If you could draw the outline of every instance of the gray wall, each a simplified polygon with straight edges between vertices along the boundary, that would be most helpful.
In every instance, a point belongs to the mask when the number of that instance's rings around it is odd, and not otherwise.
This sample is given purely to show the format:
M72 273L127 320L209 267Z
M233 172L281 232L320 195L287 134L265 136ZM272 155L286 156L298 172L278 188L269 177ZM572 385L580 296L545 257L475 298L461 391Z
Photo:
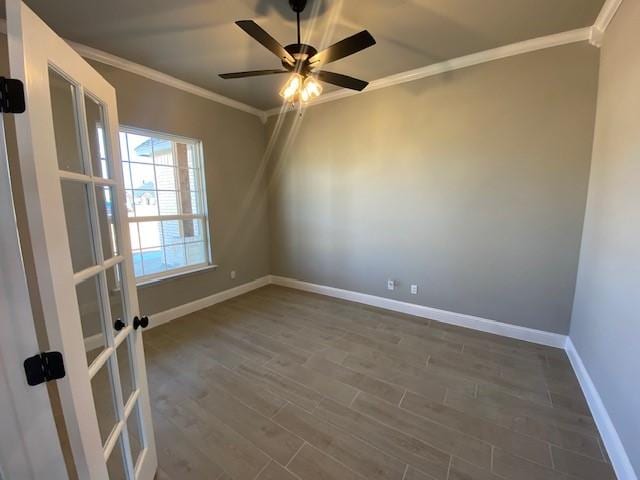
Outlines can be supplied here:
M219 269L189 276L137 289L142 312L149 313L159 312L195 300L269 274L269 259L266 193L266 183L261 171L265 142L264 126L257 117L121 70L98 63L92 65L116 88L119 119L121 124L198 139L203 141L208 206L214 262L219 265ZM230 270L237 270L236 280L230 280Z
M630 457L637 475L640 475L640 351L639 347L640 335L640 28L640 1L625 0L606 33L601 55L601 67L592 165L574 308L570 336L588 371L620 436Z
M195 274L144 287L138 289L141 311L148 314L158 312L190 302L268 274L270 269L269 260L266 183L263 173L263 156L265 148L265 127L257 117L121 70L97 63L91 64L116 88L120 124L199 139L203 142L208 205L214 261L219 265L218 269ZM24 207L16 162L17 158L12 122L8 121L8 144L15 190L17 217L24 219ZM0 71L8 72L6 36L0 34ZM25 223L20 221L24 252L29 257L30 242L25 229ZM31 291L35 292L34 273L27 258L27 269L30 279ZM230 270L237 270L236 280L230 279Z
M597 83L598 53L585 43L551 49L486 64L310 108L300 125L293 127L294 114L287 117L275 143L270 174L270 213L267 219L266 187L262 173L266 131L258 118L103 64L93 64L116 88L121 124L203 139L214 255L220 269L138 289L142 310L152 314L272 273L545 330L567 333L571 309L588 174ZM395 293L384 289L387 277L400 281ZM408 285L418 283L419 296L410 296ZM239 272L235 282L228 277L231 268ZM294 138L289 149L282 149L287 138Z
M309 108L301 121L291 113L279 130L272 118L269 130L278 132L270 169L270 217L272 270L274 274L559 333L568 333L572 305L589 172L597 86L598 50L584 43L526 54ZM394 293L385 289L388 277L400 282ZM409 295L409 284L419 284L419 295Z

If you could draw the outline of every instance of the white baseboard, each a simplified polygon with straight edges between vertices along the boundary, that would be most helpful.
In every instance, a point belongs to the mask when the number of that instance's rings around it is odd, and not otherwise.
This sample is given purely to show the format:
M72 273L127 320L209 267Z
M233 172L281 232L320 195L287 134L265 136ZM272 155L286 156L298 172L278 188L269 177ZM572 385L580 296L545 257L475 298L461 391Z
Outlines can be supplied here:
M270 283L351 301L417 316L472 329L530 342L565 349L566 335L549 332L518 326L474 316L458 313L367 294L310 283L286 277L272 276Z
M171 321L178 318L238 296L267 285L270 283L270 276L266 275L250 282L211 295L167 310L149 315L149 329Z
M400 312L481 331L544 345L561 348L566 351L583 391L617 476L621 480L638 480L622 442L610 418L599 394L569 336L507 324L482 318L409 303L377 296L310 283L286 277L271 276L270 283L283 286Z
M434 308L386 298L337 288L310 283L282 276L267 275L250 282L232 288L149 316L150 320L149 328L164 324L178 318L251 291L269 284L273 284L333 297L430 319L445 323L530 342L564 349L566 344L567 336L560 334L518 326L474 316ZM102 346L102 335L98 334L85 339L85 347L88 351Z
M183 316L270 284L278 285L364 304L430 319L471 329L554 347L565 349L581 386L616 473L620 480L638 480L622 442L592 381L572 341L568 336L499 322L479 317L447 311L372 295L310 283L282 276L268 275L247 283L150 316L150 329ZM102 346L101 334L85 339L88 350Z
M247 283L214 294L164 311L149 315L149 326L146 328L152 328L171 321L175 319L243 294L267 285L271 283L271 276L267 275ZM86 352L104 346L102 333L91 336L84 339Z
M570 337L567 337L565 349L589 406L592 415L599 431L608 454L617 476L619 480L638 480L628 455L602 400L583 362Z

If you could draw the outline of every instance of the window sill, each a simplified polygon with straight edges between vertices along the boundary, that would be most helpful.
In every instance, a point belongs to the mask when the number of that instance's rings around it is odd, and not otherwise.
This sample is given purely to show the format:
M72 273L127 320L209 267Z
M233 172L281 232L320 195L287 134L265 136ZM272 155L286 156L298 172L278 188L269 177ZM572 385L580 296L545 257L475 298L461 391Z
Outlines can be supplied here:
M157 285L163 283L178 279L187 277L198 274L217 269L218 265L213 264L211 265L206 265L195 269L177 273L171 274L164 276L141 281L136 283L136 288L143 288Z

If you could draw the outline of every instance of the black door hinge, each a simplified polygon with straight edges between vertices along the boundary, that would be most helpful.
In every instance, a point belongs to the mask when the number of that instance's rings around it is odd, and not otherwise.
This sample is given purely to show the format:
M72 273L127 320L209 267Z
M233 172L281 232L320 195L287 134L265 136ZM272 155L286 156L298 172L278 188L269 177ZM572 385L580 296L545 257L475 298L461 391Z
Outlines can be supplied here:
M24 362L24 367L28 385L33 386L38 385L44 382L60 379L65 376L65 371L62 353L55 351L43 352L32 357L27 358Z
M20 80L0 77L0 111L3 113L23 113L25 110L25 100L23 84Z

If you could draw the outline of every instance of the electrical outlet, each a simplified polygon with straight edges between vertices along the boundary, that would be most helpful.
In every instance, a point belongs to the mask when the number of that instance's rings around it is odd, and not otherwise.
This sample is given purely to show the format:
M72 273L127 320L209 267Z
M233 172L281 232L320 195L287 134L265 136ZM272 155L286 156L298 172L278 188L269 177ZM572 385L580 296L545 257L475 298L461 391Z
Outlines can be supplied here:
M395 281L391 279L390 278L387 282L387 289L390 290L394 290L395 288Z
M417 295L418 291L418 285L413 284L410 288L410 293L413 295Z
M230 273L230 277L231 279L235 279L236 277L236 271L234 270L233 269Z

